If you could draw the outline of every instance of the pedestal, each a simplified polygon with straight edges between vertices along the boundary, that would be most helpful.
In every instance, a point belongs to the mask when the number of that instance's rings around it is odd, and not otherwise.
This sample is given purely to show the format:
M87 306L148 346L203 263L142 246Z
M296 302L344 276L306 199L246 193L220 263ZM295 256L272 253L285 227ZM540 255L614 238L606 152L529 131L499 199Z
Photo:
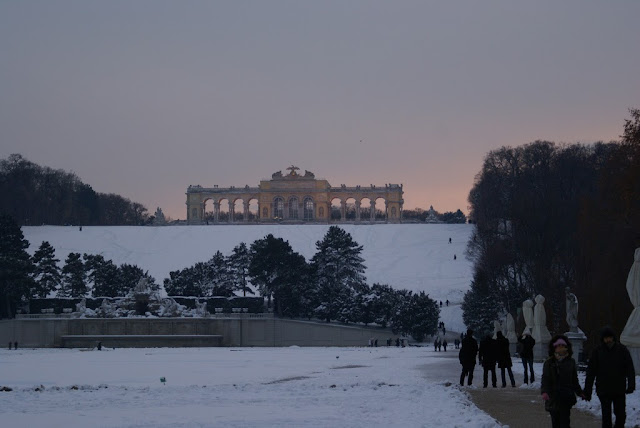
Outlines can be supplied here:
M536 342L533 349L534 357L534 361L537 362L544 362L549 356L548 348L549 344L548 340L547 342L542 342L540 343Z
M586 335L584 334L582 330L578 329L578 332L566 332L565 334L570 341L572 345L573 353L573 358L578 362L586 362L587 356L583 354L584 347L584 343L587 339Z
M636 375L640 375L640 349L639 347L635 347L627 346L627 347L630 352L633 362L635 370Z

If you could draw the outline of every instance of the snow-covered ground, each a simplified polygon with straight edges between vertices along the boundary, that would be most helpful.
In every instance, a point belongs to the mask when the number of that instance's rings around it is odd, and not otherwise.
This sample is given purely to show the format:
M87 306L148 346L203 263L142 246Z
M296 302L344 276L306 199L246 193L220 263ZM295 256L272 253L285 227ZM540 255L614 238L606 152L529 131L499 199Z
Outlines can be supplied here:
M0 392L0 418L3 426L39 427L300 427L495 427L500 425L470 401L465 389L457 385L460 367L457 361L457 352L435 352L429 347L289 348L172 348L84 350L74 349L0 349L0 387L10 387L11 391ZM627 396L627 427L640 425L640 391ZM535 364L537 382L522 386L522 367L518 359L514 359L514 371L519 388L540 390L541 364ZM595 397L590 403L579 400L577 406L600 415L599 400ZM481 367L475 369L476 383L481 380Z
M54 226L22 227L24 236L30 243L29 253L33 254L43 241L48 241L54 248L61 267L69 252L99 254L119 265L123 263L135 264L150 273L160 285L172 270L181 269L211 258L217 250L228 256L241 241L248 245L270 233L289 242L293 250L310 260L316 251L315 243L322 239L328 229L329 225L225 225L221 226L114 227L83 227L82 232L76 226ZM466 224L449 225L441 224L341 225L363 249L362 255L365 260L367 282L387 284L395 288L425 292L438 301L451 301L450 307L443 306L441 318L448 330L461 332L466 330L462 322L462 313L459 306L472 278L472 263L464 257L466 246L474 226Z
M13 391L0 393L0 412L3 426L94 427L347 427L417 427L421 426L462 427L495 427L495 421L472 404L464 392L454 384L457 372L451 375L453 385L446 386L443 382L429 382L426 376L429 362L438 362L438 353L419 347L395 348L290 348L241 348L127 349L83 351L75 349L0 350L0 385L12 387Z

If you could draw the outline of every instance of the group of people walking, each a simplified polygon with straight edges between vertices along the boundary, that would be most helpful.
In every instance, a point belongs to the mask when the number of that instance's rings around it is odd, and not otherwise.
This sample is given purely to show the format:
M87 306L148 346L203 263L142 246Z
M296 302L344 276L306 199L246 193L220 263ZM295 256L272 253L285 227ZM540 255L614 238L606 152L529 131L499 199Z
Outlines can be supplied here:
M573 357L572 345L566 335L557 335L552 338L548 347L548 358L544 361L541 382L541 396L552 421L552 428L570 427L570 411L580 397L585 400L591 400L594 383L602 409L602 427L623 427L626 419L626 395L635 391L635 369L628 349L618 342L614 331L606 326L602 331L600 344L593 350L587 366L585 385L583 389L578 380L576 363ZM462 341L458 357L463 370L460 376L460 386L467 380L467 385L472 385L476 356L483 369L483 387L487 388L490 372L492 386L497 388L496 363L501 371L502 388L507 386L506 377L507 373L512 387L516 386L512 368L512 362L509 350L509 342L500 331L496 333L496 340L489 335L483 338L479 344L473 337L473 332L470 328ZM521 357L524 368L524 383L535 382L533 364L535 340L529 333L524 333L518 340L518 352ZM615 426L612 421L612 406L615 417Z

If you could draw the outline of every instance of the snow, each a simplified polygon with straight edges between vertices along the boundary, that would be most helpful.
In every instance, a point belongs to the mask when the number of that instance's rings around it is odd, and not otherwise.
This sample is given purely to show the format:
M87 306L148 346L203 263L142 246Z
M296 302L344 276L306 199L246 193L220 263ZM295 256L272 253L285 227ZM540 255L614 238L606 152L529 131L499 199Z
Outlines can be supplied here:
M61 268L69 252L99 254L119 265L125 263L134 264L149 272L159 285L174 270L182 269L201 261L207 261L219 250L227 257L237 245L244 242L248 245L270 233L289 242L293 250L301 254L309 261L316 252L316 242L322 240L330 225L220 225L216 226L115 227L85 226L81 232L77 226L50 226L22 227L24 235L30 244L29 253L33 254L45 240L54 247ZM385 224L381 225L340 225L363 249L362 256L365 261L367 282L371 285L375 283L387 284L397 289L406 289L416 292L423 291L442 303L441 319L448 331L467 331L463 324L460 306L464 294L469 288L472 277L472 263L464 256L467 243L475 226L467 224ZM443 304L450 300L450 308Z
M1 393L0 410L4 426L34 426L171 427L190 426L263 427L267 426L312 427L336 426L345 427L392 426L495 427L496 422L470 402L463 389L456 385L457 370L451 375L453 385L427 381L428 364L439 360L435 353L419 347L395 348L289 348L250 348L116 349L85 351L69 349L1 350L0 380L15 390Z
M0 393L0 413L3 426L195 427L199 426L256 427L307 427L436 426L482 428L500 426L496 421L474 405L458 382L460 370L456 352L434 352L429 344L423 347L333 348L168 348L87 350L73 349L0 349L0 384L13 390ZM240 242L250 243L270 233L286 240L309 261L315 252L315 242L321 239L329 226L270 226L83 227L22 227L32 254L45 239L55 248L61 265L69 252L100 254L118 264L133 263L150 272L160 284L169 272L209 259L218 249L226 255ZM451 300L441 308L441 319L450 332L464 331L460 302L471 281L472 264L463 256L473 225L344 225L344 229L363 247L368 283L385 283L394 287L426 292L439 301ZM627 426L640 425L640 392L627 396ZM590 403L579 400L577 407L600 414L599 402L595 396ZM522 379L522 366L515 358L513 368L518 384ZM539 381L519 388L540 388ZM536 375L540 377L542 364L535 364Z

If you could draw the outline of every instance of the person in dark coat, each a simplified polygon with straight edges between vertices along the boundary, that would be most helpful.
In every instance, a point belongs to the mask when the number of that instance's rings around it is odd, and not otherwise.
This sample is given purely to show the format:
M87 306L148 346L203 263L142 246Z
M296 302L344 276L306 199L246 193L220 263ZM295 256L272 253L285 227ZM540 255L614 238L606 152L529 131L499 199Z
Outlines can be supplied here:
M446 340L447 339L443 339L442 346L444 348L444 352L446 352L448 344Z
M467 385L472 386L474 368L476 364L476 356L478 353L478 343L473 337L473 330L468 329L466 335L462 341L462 346L459 352L459 360L462 367L462 372L460 376L460 385L463 386L465 377L468 376Z
M488 385L488 374L491 370L492 387L497 387L496 365L497 359L497 343L489 334L480 342L479 351L479 360L483 368L483 386L485 389Z
M626 399L625 394L632 394L635 389L635 369L628 349L616 340L616 334L610 327L604 327L601 332L601 343L592 352L588 365L585 386L585 395L587 400L591 399L594 379L596 383L596 392L601 403L602 413L602 427L612 427L612 404L615 417L615 427L624 427L626 416Z
M552 338L548 348L549 358L544 362L541 383L541 394L545 404L545 408L550 414L553 428L570 427L570 411L577 401L576 395L586 398L578 381L576 361L572 358L573 351L569 339L564 335L557 335Z
M525 331L522 336L517 339L520 345L519 350L520 357L521 357L524 370L524 383L528 384L529 380L533 383L535 379L533 368L533 360L534 352L535 340L528 331ZM528 377L528 371L531 374Z
M509 342L507 338L503 335L502 331L498 331L496 340L498 353L497 358L498 367L500 368L501 372L502 388L506 387L505 369L508 373L512 387L516 387L514 376L512 370L512 363L509 346Z

